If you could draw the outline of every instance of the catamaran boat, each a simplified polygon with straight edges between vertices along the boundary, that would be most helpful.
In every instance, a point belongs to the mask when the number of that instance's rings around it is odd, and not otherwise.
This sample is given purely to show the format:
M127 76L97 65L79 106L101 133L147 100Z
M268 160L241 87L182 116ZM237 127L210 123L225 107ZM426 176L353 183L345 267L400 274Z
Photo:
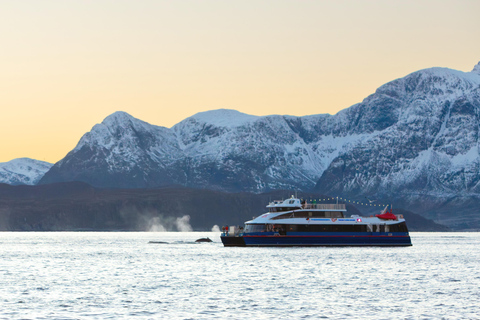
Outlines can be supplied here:
M268 212L252 220L245 222L245 227L233 226L222 227L221 239L224 246L412 246L405 220L402 215L394 215L392 210L388 211L388 205L379 215L367 217L356 215L345 217L346 209L345 204L324 204L308 203L292 196L290 199L270 202L267 206Z

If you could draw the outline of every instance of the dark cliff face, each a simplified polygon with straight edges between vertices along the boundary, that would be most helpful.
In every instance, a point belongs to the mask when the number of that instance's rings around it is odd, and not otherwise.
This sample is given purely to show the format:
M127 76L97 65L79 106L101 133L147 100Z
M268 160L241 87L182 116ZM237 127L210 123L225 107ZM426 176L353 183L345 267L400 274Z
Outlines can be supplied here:
M180 227L175 223L180 219L188 222L193 230L210 231L214 225L243 225L245 221L265 212L265 207L271 199L289 198L291 191L277 191L263 194L243 193L227 193L209 190L180 188L136 189L98 189L79 182L64 183L35 186L12 186L0 183L0 231L65 231L78 230L101 231L123 230L127 231L147 231L154 230L177 231ZM410 230L423 231L446 231L445 227L410 212L397 211L405 216ZM347 214L361 214L354 206L347 204ZM307 199L322 196L309 193L299 193L299 197Z

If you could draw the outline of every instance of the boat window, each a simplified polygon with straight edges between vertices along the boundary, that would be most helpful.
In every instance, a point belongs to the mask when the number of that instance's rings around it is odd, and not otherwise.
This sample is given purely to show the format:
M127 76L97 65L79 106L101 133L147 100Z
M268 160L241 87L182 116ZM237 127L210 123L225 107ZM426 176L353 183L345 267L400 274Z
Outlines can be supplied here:
M343 212L330 212L332 218L333 217L338 218L342 218L344 217Z
M408 232L408 230L405 222L400 222L402 223L394 224L389 226L390 232Z
M286 214L282 214L278 216L271 218L271 220L285 219L294 218L295 218L295 214L294 212L290 212Z
M300 209L300 207L271 207L270 209L269 207L269 212L278 212L291 211Z
M247 224L245 227L244 233L268 232L277 232L282 235L285 235L288 230L288 225L280 224Z
M343 218L344 216L342 212L334 211L326 211L325 213L325 217L328 218Z
M272 218L272 220L284 219L299 218L343 218L343 213L341 212L317 211L295 211L287 213Z
M245 227L245 233L273 231L283 234L293 232L385 232L385 225L368 225L370 226L357 224L353 225L329 224L324 225L310 224L286 224L247 224ZM405 222L402 222L397 224L389 225L389 232L408 232ZM303 213L307 216L310 211L304 211Z
M262 232L266 231L266 224L246 224L245 228L244 233L258 232Z
M290 232L367 232L367 225L342 225L336 224L338 225L288 225L286 229Z

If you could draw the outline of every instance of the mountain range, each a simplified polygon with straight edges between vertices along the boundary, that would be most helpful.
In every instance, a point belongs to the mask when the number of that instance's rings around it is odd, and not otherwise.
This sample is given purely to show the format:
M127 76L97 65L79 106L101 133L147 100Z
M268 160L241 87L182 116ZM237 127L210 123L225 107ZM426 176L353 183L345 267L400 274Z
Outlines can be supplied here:
M383 85L361 102L334 115L322 114L301 117L273 115L269 116L254 116L224 109L199 113L182 121L171 128L156 126L137 119L124 112L115 112L82 137L76 147L46 172L40 179L39 184L73 181L82 181L99 188L150 188L176 186L232 192L247 192L260 193L275 190L294 190L309 191L355 199L373 198L403 206L432 218L459 227L480 227L480 218L475 207L480 203L480 161L478 132L480 124L480 62L470 73L444 68L431 68L418 71ZM461 208L463 213L460 219L453 213Z

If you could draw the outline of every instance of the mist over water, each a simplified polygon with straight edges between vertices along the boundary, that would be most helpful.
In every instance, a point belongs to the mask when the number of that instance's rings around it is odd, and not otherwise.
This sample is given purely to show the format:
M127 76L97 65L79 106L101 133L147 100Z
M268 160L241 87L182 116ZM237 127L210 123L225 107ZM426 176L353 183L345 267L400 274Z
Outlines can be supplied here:
M190 217L189 215L185 215L180 218L176 218L175 224L177 228L178 231L183 232L190 232L193 230L189 222L190 221Z
M150 232L163 232L172 231L189 232L194 231L190 224L190 215L183 215L185 216L175 218L170 216L168 217L159 216L148 219L146 230Z
M0 319L210 319L214 318L245 319L297 319L301 318L352 319L476 319L480 313L480 275L478 271L480 233L411 233L413 247L391 248L364 247L360 248L226 248L221 245L218 232L80 232L76 233L0 232ZM209 237L213 243L194 243L195 239ZM167 242L163 244L153 244L148 241ZM178 223L189 222L186 218Z

